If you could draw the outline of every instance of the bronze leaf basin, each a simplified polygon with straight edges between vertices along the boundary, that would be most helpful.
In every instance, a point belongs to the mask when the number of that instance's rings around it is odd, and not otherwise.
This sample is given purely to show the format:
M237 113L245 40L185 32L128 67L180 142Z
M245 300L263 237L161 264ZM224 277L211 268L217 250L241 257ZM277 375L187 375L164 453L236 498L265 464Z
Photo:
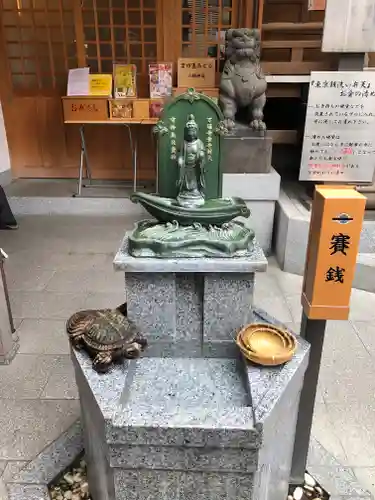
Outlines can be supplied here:
M238 333L236 342L242 353L247 359L257 364L268 366L275 366L283 364L290 360L294 355L296 348L296 339L292 334L285 330L271 325L259 323L255 323L246 326Z

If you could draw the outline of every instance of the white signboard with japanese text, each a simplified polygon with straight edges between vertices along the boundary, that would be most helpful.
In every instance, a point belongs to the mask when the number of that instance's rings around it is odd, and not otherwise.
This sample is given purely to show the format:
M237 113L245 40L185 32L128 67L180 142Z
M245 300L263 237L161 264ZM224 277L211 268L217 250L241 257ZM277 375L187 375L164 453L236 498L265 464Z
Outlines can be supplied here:
M299 179L306 181L330 181L338 183L357 183L372 182L375 164L375 72L312 72L307 108L304 138Z

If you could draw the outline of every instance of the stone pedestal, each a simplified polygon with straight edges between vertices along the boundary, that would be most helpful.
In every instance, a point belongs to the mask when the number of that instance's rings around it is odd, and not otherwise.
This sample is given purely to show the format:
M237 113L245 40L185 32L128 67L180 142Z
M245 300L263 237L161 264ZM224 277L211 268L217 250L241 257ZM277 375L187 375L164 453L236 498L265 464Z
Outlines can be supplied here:
M239 124L236 129L230 134L223 137L223 155L221 165L222 173L269 173L271 168L272 146L272 138L267 134L263 136L253 131L248 127L241 127Z
M251 218L242 220L246 225L254 230L258 241L264 252L268 255L271 251L272 238L274 223L275 206L279 197L280 189L280 175L271 167L269 173L227 173L223 174L223 184L222 193L223 197L240 197L245 200L248 207L251 211Z
M129 314L150 341L147 357L114 366L106 375L99 375L92 370L91 361L84 352L72 352L80 398L90 487L93 500L146 500L153 498L164 500L249 500L253 499L276 500L286 498L292 453L296 414L300 392L307 363L308 345L301 339L295 357L285 366L269 369L249 365L233 348L233 337L240 327L250 321L275 321L251 306L255 272L265 270L267 262L258 246L250 259L136 259L128 255L126 238L114 261L116 269L126 271L126 289Z
M223 152L221 167L223 173L222 190L222 197L239 197L245 200L252 214L250 218L242 221L254 230L260 245L267 256L271 251L275 206L279 196L280 186L280 175L271 167L272 147L272 139L270 135L262 136L258 133L254 132L247 126L237 124L233 134L223 137Z
M251 305L253 300L254 272L266 270L267 262L261 249L256 243L251 258L197 258L175 259L136 258L129 255L127 249L127 238L115 258L114 265L116 269L126 272L126 292L128 315L131 320L135 321L140 330L151 342L145 356L182 356L229 355L237 352L233 339L238 329L252 321Z

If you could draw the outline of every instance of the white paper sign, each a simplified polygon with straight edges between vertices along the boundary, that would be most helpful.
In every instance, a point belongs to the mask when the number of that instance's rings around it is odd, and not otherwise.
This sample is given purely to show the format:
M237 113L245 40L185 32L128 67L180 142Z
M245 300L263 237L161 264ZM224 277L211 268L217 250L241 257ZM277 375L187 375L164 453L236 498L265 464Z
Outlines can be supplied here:
M322 52L355 52L362 53L375 51L375 0L327 0L325 13L322 46Z
M70 69L68 75L67 96L89 96L89 75L90 69L87 67L81 68Z
M372 182L375 164L375 72L311 72L311 78L307 109L300 173L299 179L313 181L331 181L339 183L351 183Z

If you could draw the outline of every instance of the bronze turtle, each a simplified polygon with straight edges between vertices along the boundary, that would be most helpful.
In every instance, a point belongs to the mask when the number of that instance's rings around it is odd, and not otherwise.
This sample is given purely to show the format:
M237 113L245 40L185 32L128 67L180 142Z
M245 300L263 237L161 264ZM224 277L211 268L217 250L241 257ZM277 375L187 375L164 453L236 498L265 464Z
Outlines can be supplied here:
M106 373L112 361L117 361L123 358L133 359L139 357L141 353L147 345L146 339L141 336L134 323L127 318L126 303L115 309L83 310L72 315L68 320L66 326L67 332L73 346L77 349L85 348L85 349L93 359L93 367L97 372Z

